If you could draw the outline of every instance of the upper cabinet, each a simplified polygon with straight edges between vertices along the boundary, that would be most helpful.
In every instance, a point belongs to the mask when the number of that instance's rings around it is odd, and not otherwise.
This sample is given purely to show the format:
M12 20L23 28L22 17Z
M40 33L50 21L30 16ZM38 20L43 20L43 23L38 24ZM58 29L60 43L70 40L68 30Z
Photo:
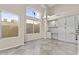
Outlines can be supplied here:
M56 27L56 21L48 21L48 26L51 27Z
M57 26L60 27L65 27L65 20L66 22L65 17L61 18L60 17L57 21Z
M66 18L66 26L75 26L75 16L69 16L67 17Z

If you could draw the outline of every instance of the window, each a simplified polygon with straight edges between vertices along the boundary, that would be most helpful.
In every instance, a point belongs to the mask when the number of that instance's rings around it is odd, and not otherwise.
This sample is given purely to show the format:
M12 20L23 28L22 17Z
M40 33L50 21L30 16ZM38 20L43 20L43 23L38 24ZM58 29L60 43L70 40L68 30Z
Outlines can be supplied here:
M33 33L33 20L28 20L27 19L26 24L27 33Z
M36 21L34 21L34 33L39 33L40 31L40 22Z
M26 27L27 31L25 32L30 33L39 33L40 31L40 22L39 21L27 20L26 23Z
M32 8L27 8L26 11L26 16L28 16L34 19L29 20L31 19L27 19L26 22L26 31L28 34L31 33L39 33L40 31L40 21L39 21L41 17L39 13L35 10ZM38 20L37 21L37 19L38 19Z
M40 12L38 12L32 8L27 8L26 11L26 15L29 16L34 17L40 19L41 17L39 13Z
M1 36L2 38L7 37L13 37L18 36L18 16L15 14L9 12L5 12L3 10L0 14L1 14L1 21L0 19L1 23L0 25L1 27L0 28L1 32Z

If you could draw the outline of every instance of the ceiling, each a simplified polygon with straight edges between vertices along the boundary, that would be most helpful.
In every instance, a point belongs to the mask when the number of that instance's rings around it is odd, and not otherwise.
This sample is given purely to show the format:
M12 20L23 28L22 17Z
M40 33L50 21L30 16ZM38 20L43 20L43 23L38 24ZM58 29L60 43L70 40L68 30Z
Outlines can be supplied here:
M57 4L46 4L47 7L50 8L55 6Z
M41 4L40 6L44 8L52 8L57 4Z
M41 4L40 6L44 8L44 9L48 11L48 15L52 15L53 13L54 12L50 12L52 8L53 9L55 5L56 7L56 4Z

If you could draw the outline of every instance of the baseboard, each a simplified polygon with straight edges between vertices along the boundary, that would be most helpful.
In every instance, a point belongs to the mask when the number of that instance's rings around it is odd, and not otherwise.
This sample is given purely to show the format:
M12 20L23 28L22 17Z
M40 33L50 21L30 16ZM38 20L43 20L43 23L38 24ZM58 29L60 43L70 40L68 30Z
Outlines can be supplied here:
M76 44L77 45L79 43L70 42L62 40L60 40L52 38L54 40L55 40L63 42L72 44Z
M0 49L0 51L4 51L14 49L16 49L24 45L18 45L16 46L3 49Z
M38 39L28 40L23 43L25 43L31 41L42 39L43 39L45 38L40 38Z

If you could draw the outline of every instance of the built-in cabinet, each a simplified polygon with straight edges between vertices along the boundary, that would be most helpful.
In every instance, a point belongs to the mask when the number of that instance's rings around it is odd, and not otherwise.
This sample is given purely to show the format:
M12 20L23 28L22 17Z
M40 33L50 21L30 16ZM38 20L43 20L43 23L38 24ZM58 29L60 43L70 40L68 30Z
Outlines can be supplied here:
M58 31L57 27L58 29L56 20L53 21L48 21L48 31L51 32L51 38L56 39L58 39Z
M57 20L58 33L58 40L65 40L66 39L65 34L66 36L65 31L65 18L61 18Z
M58 19L57 23L58 21L57 25L58 23L58 39L61 40L69 42L71 42L75 43L77 41L75 40L76 38L75 34L74 34L76 30L75 27L75 16L67 16L69 17L65 17Z
M63 41L75 43L77 42L76 37L76 30L78 30L79 22L79 16L65 16L67 17L62 17L57 19L55 24L56 24L56 28L54 27L53 29L52 26L53 27L51 23L50 25L48 24L49 28L49 32L50 31L52 35L51 36L53 39L55 36L55 39L62 40ZM52 23L52 22L53 21L49 22ZM50 27L51 25L51 28ZM57 35L56 36L56 34L57 34ZM56 38L56 37L57 37L58 38Z
M74 34L76 31L75 24L76 26L75 20L76 22L75 16L68 16L70 17L66 17L66 30L65 28L66 32L65 31L66 35L66 41L70 42L74 42L75 44L76 40L76 35Z

